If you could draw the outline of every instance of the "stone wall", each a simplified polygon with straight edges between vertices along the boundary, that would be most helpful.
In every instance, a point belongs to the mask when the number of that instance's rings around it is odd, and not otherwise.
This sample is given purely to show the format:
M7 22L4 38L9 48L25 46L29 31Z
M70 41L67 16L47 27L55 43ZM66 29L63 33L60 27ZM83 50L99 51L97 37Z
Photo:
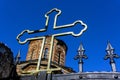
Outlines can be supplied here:
M54 39L54 44L53 48L52 61L58 64L63 65L65 64L65 59L67 48L64 42L60 40ZM33 60L38 59L40 50L41 50L42 42L42 40L32 40L34 41L30 41L28 51L26 58L27 62L29 60ZM48 60L50 48L51 42L51 37L49 36L47 36L46 39L43 52L42 54L42 58L47 58Z

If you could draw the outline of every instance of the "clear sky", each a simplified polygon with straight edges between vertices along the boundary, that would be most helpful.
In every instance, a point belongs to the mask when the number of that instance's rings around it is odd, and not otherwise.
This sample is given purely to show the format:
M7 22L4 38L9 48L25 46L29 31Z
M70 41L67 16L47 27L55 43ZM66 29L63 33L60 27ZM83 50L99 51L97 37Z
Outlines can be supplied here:
M80 19L81 20L88 25L88 28L86 32L81 36L76 38L72 36L68 36L58 37L61 39L67 44L68 48L68 50L66 58L66 66L72 67L74 70L78 71L78 62L73 59L73 57L77 54L77 50L80 44L81 41L86 51L85 53L88 57L88 59L84 61L84 71L111 71L111 68L109 64L109 60L105 61L103 59L106 54L105 50L107 45L107 40L109 40L112 45L115 49L115 54L116 52L119 56L120 54L120 0L0 0L0 41L6 44L13 52L15 56L20 48L21 50L21 60L25 60L26 55L28 46L28 43L24 45L21 45L17 42L16 37L21 31L25 29L34 30L44 28L45 24L45 19L44 15L45 13L53 8L57 8L61 10L62 12L61 16L59 16L58 25L60 25L72 23L76 20ZM120 72L120 59L115 59L118 72L119 70Z

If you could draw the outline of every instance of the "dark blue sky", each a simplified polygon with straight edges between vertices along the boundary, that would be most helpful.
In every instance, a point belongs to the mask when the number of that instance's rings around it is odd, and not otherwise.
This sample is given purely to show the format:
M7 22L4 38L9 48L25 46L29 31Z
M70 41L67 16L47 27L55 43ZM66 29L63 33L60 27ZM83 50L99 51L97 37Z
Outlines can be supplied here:
M68 50L66 58L66 66L72 67L74 70L78 71L78 66L77 61L73 61L73 57L78 53L76 52L79 46L80 42L82 42L84 47L86 51L85 53L88 57L84 64L84 71L111 71L111 69L109 65L109 61L104 61L103 58L106 54L105 51L107 43L107 40L111 40L110 41L112 45L115 49L115 54L116 52L119 56L120 54L120 0L0 0L0 41L8 45L12 50L15 56L20 48L21 50L21 59L24 60L26 56L28 44L22 45L21 45L17 42L16 37L21 31L25 29L34 30L42 28L44 28L45 24L45 19L44 15L45 13L53 8L57 8L61 10L62 12L61 16L60 16L58 21L58 25L69 24L67 23L72 23L76 20L80 19L81 20L88 25L88 28L86 32L80 37L75 38L71 36L67 36L59 37L61 39L67 44L68 48ZM120 59L116 59L117 70L120 71Z

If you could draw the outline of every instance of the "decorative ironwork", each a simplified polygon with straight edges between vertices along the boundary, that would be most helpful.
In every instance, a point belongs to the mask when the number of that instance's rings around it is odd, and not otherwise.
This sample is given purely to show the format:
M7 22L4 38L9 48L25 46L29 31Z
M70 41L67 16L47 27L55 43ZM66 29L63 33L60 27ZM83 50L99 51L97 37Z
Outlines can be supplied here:
M36 31L32 30L33 31L28 30L24 30L18 35L16 39L17 39L20 44L24 44L28 41L32 40L41 39L43 40L42 45L42 47L39 53L39 58L36 71L34 72L38 72L43 70L39 69L41 61L42 53L43 53L43 49L45 42L45 35L39 37L29 38L28 38L23 41L20 40L20 37L24 35L26 33L30 34L39 33L46 32L47 30L48 25L49 21L49 15L47 14L51 14L53 11L57 12L57 13L54 18L54 22L53 27L54 31L57 30L61 29L62 32L62 28L68 28L73 27L77 24L81 24L84 28L82 30L81 29L77 35L74 31L73 33L73 31L63 32L51 35L52 39L51 37L51 41L50 49L49 53L50 51L49 56L47 69L47 73L50 73L55 70L60 70L58 69L52 69L50 68L51 62L52 53L54 42L53 44L54 38L54 37L67 35L71 35L75 37L82 35L84 31L85 32L87 29L87 25L80 20L78 20L72 23L73 24L68 24L59 26L55 25L57 24L57 19L60 14L61 14L61 10L57 9L58 8L54 8L45 14L46 20L45 27L46 25L45 29L35 30ZM55 32L50 32L53 33Z
M15 58L15 65L19 64L20 62L20 57L21 59L20 54L20 49L19 51Z
M110 64L113 72L116 72L116 67L114 58L119 58L120 56L118 56L118 55L114 53L114 49L111 45L109 41L108 42L106 50L107 54L104 59L107 60L109 57L110 61Z
M79 59L79 63L78 61L79 65L79 72L83 72L83 58L86 59L88 58L87 55L84 54L85 51L83 47L82 43L81 43L78 49L78 53L74 58L75 60Z

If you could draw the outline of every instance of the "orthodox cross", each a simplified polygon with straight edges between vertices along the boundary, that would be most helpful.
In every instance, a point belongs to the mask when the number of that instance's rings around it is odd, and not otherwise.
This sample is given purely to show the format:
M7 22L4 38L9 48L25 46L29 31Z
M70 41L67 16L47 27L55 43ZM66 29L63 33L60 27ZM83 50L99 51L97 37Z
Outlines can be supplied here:
M106 50L107 54L104 59L107 60L109 57L110 61L110 64L113 72L116 72L116 67L114 58L119 58L120 56L119 56L116 54L114 54L114 49L111 45L109 41L108 42Z
M21 36L22 36L26 33L31 34L37 33L41 33L41 34L46 32L47 34L47 29L49 21L49 14L50 14L55 11L56 13L57 11L57 13L54 18L54 22L53 27L54 31L52 32L50 33L55 33L53 32L57 30L61 30L62 32L63 28L69 28L73 27L77 24L79 24L83 26L83 29L79 31L80 32L76 34L74 31L63 32L55 34L52 34L51 37L51 42L49 54L48 63L47 68L47 72L50 73L53 71L57 70L59 69L51 69L50 67L51 63L52 53L54 42L54 37L67 35L71 35L75 37L80 36L87 30L87 25L80 20L76 20L76 21L70 24L63 25L59 26L55 25L57 24L57 19L60 14L61 14L61 10L60 10L56 8L51 9L53 10L48 11L45 15L46 18L45 29L35 30L29 31L31 30L24 30L18 35L16 39L17 39L20 44L24 44L28 41L39 39L42 39L42 44L41 49L39 53L39 57L36 70L38 72L41 70L40 67L41 60L44 46L45 42L45 37L46 39L45 35L39 36L41 37L28 38L23 41L20 40Z
M85 59L89 58L84 54L85 51L83 47L82 43L81 43L78 49L78 53L74 58L75 60L79 59L79 63L78 61L79 67L79 72L83 72L83 57Z

